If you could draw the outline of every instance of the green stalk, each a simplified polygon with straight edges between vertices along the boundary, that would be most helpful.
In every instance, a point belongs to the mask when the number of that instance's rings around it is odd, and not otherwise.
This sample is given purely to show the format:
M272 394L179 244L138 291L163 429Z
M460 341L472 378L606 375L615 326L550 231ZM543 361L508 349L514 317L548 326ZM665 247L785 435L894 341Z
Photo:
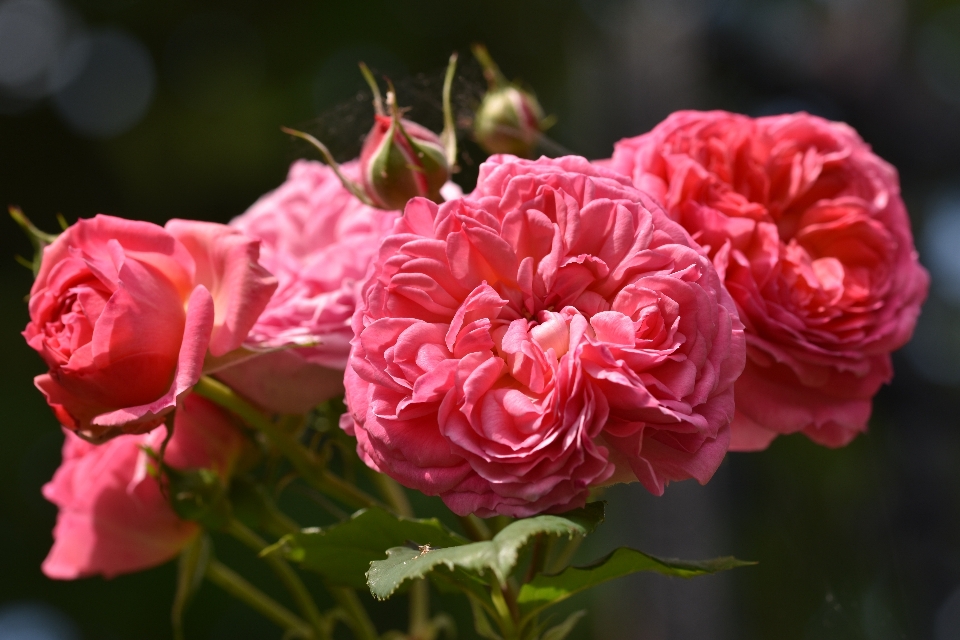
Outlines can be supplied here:
M408 592L409 604L409 626L408 633L411 638L428 638L431 624L430 619L430 600L429 583L424 577L413 581Z
M452 83L454 79L458 55L455 51L450 57L445 76L442 95L442 102L444 122L444 126L440 137L443 144L446 158L449 167L453 172L457 159L457 143L455 126L451 102Z
M326 634L317 635L311 627L304 621L258 589L238 574L215 559L211 559L206 570L205 577L209 580L266 617L285 630L301 638L326 638Z
M357 640L379 640L379 636L373 623L356 593L353 589L342 587L327 586L327 590L337 602L347 617L347 622Z
M203 376L194 387L194 392L207 399L234 413L250 426L263 434L274 448L286 457L295 469L311 486L353 508L363 508L374 506L385 508L383 504L356 487L331 473L318 464L313 454L290 434L271 421L256 408L234 392L226 385L208 376Z
M418 579L413 582L408 594L409 600L409 636L416 638L426 637L430 627L430 599L429 584L426 579ZM413 519L415 515L407 495L403 487L389 476L379 473L373 473L372 477L381 495L397 514L403 517Z
M277 554L267 554L263 558L282 582L311 626L316 630L317 634L322 634L324 627L323 617L306 587L296 573L285 560ZM232 518L225 531L258 553L269 545L255 533L237 520Z
M484 541L492 539L492 534L488 526L479 518L472 514L459 517L460 523L468 537L474 541Z
M370 477L381 496L390 508L396 515L407 518L414 518L415 516L410 502L403 487L393 479L384 474L370 470Z
M583 540L582 536L573 536L556 544L562 545L554 558L548 558L544 563L543 573L552 574L558 573L568 566L574 555L580 546ZM549 551L553 552L554 548Z
M333 171L342 184L348 191L362 202L370 206L376 206L359 185L345 176L342 172L340 165L335 160L327 147L315 137L307 133L286 127L281 127L281 131L289 135L299 138L308 142L316 148L320 153L324 161Z
M519 636L519 629L511 608L508 604L505 591L496 579L491 581L491 601L497 613L499 626L501 627L502 634L505 640L516 640Z

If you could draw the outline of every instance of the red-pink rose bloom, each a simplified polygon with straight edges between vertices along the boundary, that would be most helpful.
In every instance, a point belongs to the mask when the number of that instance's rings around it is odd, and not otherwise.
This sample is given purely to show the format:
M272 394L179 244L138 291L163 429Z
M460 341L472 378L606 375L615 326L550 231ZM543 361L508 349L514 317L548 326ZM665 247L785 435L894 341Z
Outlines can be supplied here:
M390 236L383 241L353 320L355 334L346 381L348 411L340 425L357 437L359 454L369 466L425 493L439 496L458 514L525 516L582 506L590 487L614 481L637 479L658 495L668 481L692 478L706 483L725 456L734 409L733 383L744 364L744 339L735 308L711 263L679 225L673 223L653 200L630 186L628 180L577 157L528 161L497 155L481 166L478 186L470 196L437 205L425 199L412 199Z
M62 425L89 439L102 440L120 433L142 433L155 428L199 379L206 357L219 358L238 348L275 289L277 281L257 263L258 242L224 225L173 219L164 226L100 215L75 223L44 249L42 264L30 293L30 322L23 333L30 346L39 352L51 370L34 380Z
M143 445L159 452L166 430L158 429L148 434L119 436L101 445L93 445L65 430L66 438L63 449L63 460L52 480L43 487L43 495L59 508L52 547L41 568L49 578L74 579L99 574L107 578L156 566L174 557L202 531L198 524L180 519L162 492L156 478L145 472L146 456ZM174 434L165 450L164 463L179 470L204 468L212 469L226 479L240 455L244 437L225 414L213 404L195 395L189 395L176 413Z
M895 169L875 155L851 127L802 113L753 119L729 112L677 112L647 134L618 142L609 167L632 178L636 186L658 196L668 211L709 253L736 303L747 332L748 356L746 369L736 385L737 414L732 429L732 450L764 449L776 435L801 431L817 443L841 447L866 428L873 396L892 375L890 353L909 340L928 287L929 277L918 261Z
M353 334L350 322L356 305L357 288L366 273L381 238L390 230L399 213L368 207L348 192L330 168L317 162L301 160L292 164L286 182L257 201L247 212L232 221L230 225L261 241L260 262L279 280L279 287L247 337L247 345L253 350L278 349L218 372L218 377L266 409L298 414L343 391L343 374ZM358 172L355 161L342 167L351 178Z

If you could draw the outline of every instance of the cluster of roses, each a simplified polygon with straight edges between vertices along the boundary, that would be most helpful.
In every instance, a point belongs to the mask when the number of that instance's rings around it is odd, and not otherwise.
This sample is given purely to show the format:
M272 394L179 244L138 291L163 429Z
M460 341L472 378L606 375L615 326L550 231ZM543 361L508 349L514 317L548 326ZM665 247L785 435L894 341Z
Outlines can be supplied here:
M146 448L160 449L166 421L175 423L164 459L172 468L211 467L227 475L239 462L247 438L228 413L190 392L205 373L214 376L268 412L300 413L345 391L348 411L340 420L367 466L445 502L457 514L526 516L581 506L591 487L636 480L658 495L671 480L709 481L728 450L763 450L777 435L801 432L824 446L841 447L866 428L873 394L892 377L890 353L909 339L929 282L918 262L896 173L847 126L805 114L753 118L722 112L678 112L646 134L617 143L611 159L593 162L574 156L533 160L496 154L483 164L473 192L441 201L437 184L412 184L423 195L390 212L356 195L390 167L370 169L372 152L336 171L318 162L297 161L285 183L227 226L178 219L161 226L104 216L77 222L47 247L30 298L31 321L23 335L51 368L35 380L67 432L63 464L43 493L61 508L45 573L61 578L136 570L171 558L199 529L175 516L148 466ZM391 141L408 161L421 157L412 128L380 115L378 144Z

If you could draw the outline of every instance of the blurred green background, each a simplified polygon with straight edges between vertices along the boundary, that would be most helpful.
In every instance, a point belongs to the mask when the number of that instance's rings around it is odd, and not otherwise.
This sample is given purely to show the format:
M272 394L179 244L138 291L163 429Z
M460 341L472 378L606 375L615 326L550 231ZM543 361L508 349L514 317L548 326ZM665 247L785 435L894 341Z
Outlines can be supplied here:
M869 433L842 450L825 450L798 436L779 439L763 454L731 454L708 487L681 482L656 499L635 485L611 489L608 521L581 552L583 561L600 556L615 545L629 544L659 555L695 558L732 554L760 565L690 582L643 575L613 583L571 605L591 608L573 637L612 640L960 639L960 155L960 6L937 0L602 0L322 2L85 0L0 0L0 204L19 204L38 224L53 231L58 211L71 221L100 212L161 222L172 216L227 221L281 181L291 160L311 153L279 133L279 125L301 126L328 137L342 157L356 149L370 113L354 63L362 59L398 81L413 117L435 125L438 79L450 51L484 41L509 77L520 77L536 89L545 109L560 119L550 135L560 144L587 157L606 157L614 140L644 132L673 110L721 108L757 115L804 110L851 123L882 156L898 166L922 258L934 275L934 287L913 343L895 356L896 380L878 395ZM59 462L61 435L30 379L44 368L18 334L26 322L30 274L12 258L31 253L26 239L10 221L0 223L0 425L0 640L168 639L174 572L171 565L111 581L50 582L39 573L56 513L39 492ZM189 639L279 638L275 628L208 585L187 618ZM223 542L218 552L246 573L266 579L246 553ZM478 73L467 64L458 90L461 107L468 107ZM403 616L400 602L375 606L379 620ZM461 619L460 638L474 637L467 618ZM468 164L460 178L468 187L472 169Z

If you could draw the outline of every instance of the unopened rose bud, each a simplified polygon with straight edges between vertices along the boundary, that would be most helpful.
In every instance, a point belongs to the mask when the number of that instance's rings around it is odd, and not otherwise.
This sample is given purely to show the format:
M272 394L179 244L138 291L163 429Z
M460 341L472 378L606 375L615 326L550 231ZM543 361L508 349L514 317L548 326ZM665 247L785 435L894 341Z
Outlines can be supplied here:
M441 203L440 189L450 178L450 169L445 157L444 147L437 135L416 123L400 118L398 111L395 107L391 116L376 114L374 126L365 140L360 157L361 179L364 191L376 205L386 209L402 209L410 198L421 196Z
M544 118L542 109L536 98L530 93L511 85L488 91L485 95L476 113L474 121L474 137L484 150L492 154L507 153L522 157L530 157L538 142L542 133L541 124Z
M522 157L531 157L550 121L544 115L542 108L533 93L507 81L483 45L474 45L473 52L483 68L489 87L474 117L474 137L478 144L490 154L506 153Z

